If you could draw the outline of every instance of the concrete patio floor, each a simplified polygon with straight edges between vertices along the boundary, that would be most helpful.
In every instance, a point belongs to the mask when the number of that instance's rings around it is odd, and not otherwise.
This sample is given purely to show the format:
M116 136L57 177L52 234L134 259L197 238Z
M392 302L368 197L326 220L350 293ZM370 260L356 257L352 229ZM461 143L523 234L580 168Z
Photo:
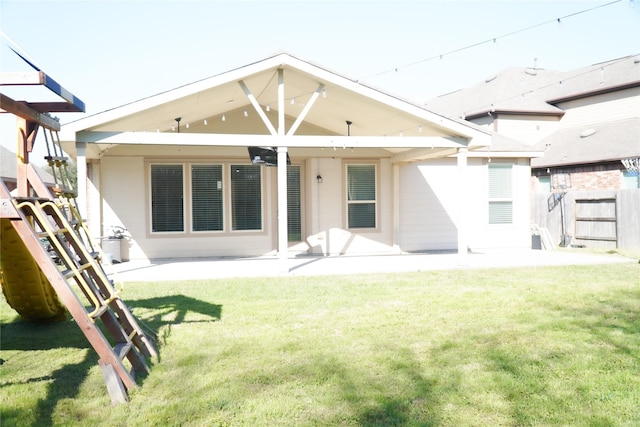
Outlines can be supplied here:
M463 261L457 253L431 253L363 256L305 256L289 258L283 261L275 257L235 258L183 258L140 260L133 260L106 267L107 273L117 282L171 281L241 277L267 277L290 276L335 275L370 273L392 273L455 269L504 268L512 267L577 265L590 265L620 263L638 263L638 259L625 257L615 254L600 254L587 252L583 249L566 249L553 251L530 250L490 251L479 253L469 253Z

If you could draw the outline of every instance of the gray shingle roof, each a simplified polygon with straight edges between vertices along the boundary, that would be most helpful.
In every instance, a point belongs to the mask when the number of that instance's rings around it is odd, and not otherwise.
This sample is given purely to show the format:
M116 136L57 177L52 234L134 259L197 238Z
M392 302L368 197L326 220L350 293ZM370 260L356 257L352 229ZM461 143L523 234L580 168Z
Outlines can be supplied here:
M640 157L640 118L631 118L624 120L588 125L560 130L539 142L534 148L545 151L543 157L532 159L531 165L535 168L553 167L574 164L584 164Z
M17 172L16 153L13 152L0 144L0 177L3 181L12 182L16 182ZM46 185L50 186L55 184L55 180L53 176L35 164L34 166L38 174Z
M455 92L443 95L427 101L426 106L434 111L453 116L469 118L486 114L491 111L521 114L529 113L562 115L563 111L555 105L560 101L602 92L627 85L640 85L640 54L625 57L565 72L526 68L509 68L474 86Z

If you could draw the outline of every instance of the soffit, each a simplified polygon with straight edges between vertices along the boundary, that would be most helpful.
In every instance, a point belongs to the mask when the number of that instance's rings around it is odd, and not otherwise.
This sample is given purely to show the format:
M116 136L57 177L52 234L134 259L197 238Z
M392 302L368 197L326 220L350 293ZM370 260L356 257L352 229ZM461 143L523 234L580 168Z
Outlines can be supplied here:
M90 120L81 120L65 126L76 131L141 132L177 132L178 123L175 119L180 117L180 132L269 135L269 131L238 82L242 80L260 105L261 110L266 114L274 128L278 128L278 68L283 69L285 127L287 131L299 116L314 93L323 84L324 90L306 116L296 135L345 135L372 136L460 136L459 129L475 135L479 132L471 126L437 115L423 108L384 94L377 98L371 98L371 93L377 95L381 93L340 76L321 70L322 76L313 73L313 65L304 70L285 62L245 74L240 69L235 73L212 78L210 87L200 82L197 90L188 90L190 85L160 94L95 116ZM116 113L119 109L132 112L122 115ZM387 99L394 100L396 105L388 104ZM408 106L404 110L397 105ZM348 128L347 121L353 124Z

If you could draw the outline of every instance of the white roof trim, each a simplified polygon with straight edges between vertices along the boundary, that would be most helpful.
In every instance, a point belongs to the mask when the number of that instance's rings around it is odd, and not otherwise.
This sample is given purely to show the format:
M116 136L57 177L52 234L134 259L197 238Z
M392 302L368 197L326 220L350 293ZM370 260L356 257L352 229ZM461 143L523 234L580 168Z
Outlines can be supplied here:
M64 141L73 141L73 133L89 129L182 98L189 96L214 87L242 80L249 76L269 69L289 66L315 77L327 86L334 85L341 87L432 123L470 139L488 135L485 131L468 122L443 116L432 112L423 107L401 99L364 85L335 73L296 58L286 54L279 54L261 61L155 95L63 125Z

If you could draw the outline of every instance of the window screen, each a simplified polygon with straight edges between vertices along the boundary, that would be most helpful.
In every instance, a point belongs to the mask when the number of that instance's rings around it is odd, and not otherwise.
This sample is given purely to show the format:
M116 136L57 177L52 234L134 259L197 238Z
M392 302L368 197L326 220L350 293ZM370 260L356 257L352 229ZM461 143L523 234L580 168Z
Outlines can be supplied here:
M512 207L512 165L489 165L489 224L510 224L513 222Z
M376 176L375 165L347 165L347 190L348 228L376 228Z
M192 223L192 227L193 231L219 231L223 230L223 190L222 165L191 165Z
M183 183L183 169L182 165L151 165L151 188L152 232L173 232L184 231L184 220L183 197L184 186Z
M232 216L232 230L262 230L262 225L261 179L261 171L260 166L248 165L231 165L231 184Z

